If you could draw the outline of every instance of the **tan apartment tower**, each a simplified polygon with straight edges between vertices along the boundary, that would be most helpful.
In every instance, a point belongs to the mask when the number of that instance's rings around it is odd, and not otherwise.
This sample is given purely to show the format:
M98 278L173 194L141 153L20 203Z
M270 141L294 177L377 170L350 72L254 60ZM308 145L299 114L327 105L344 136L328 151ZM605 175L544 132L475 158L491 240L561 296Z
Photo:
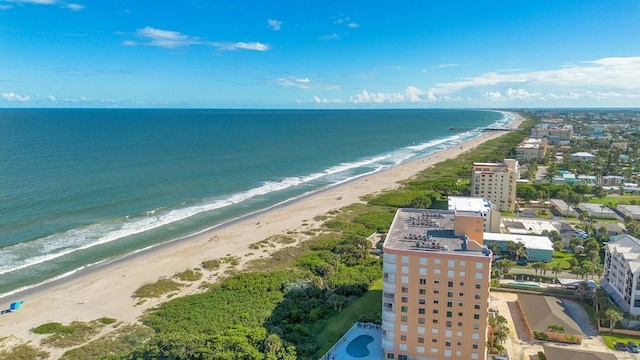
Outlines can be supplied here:
M482 243L484 220L480 212L449 210L398 209L383 247L382 346L385 359L410 360L454 359L486 359L488 305L492 254Z
M505 159L503 163L483 163L479 162L473 163L472 177L471 182L471 196L476 197L483 197L494 203L500 211L512 211L515 209L516 189L517 180L519 176L518 161L514 159Z

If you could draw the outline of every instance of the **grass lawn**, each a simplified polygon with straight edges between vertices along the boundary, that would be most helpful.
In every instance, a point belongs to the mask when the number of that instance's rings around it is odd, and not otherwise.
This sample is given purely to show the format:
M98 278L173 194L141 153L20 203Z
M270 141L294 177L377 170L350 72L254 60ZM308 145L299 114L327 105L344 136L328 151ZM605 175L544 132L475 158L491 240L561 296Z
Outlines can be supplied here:
M323 322L316 336L316 342L320 345L320 349L316 354L315 358L320 358L324 353L330 349L337 340L364 314L371 318L380 319L380 315L382 306L382 278L373 283L369 290L364 295L337 314Z
M605 343L610 349L614 349L614 344L617 342L627 343L631 341L635 342L636 344L640 344L640 337L632 337L623 335L613 334L610 335L606 332L601 332L601 336L605 342Z
M621 196L607 196L603 198L592 198L587 201L590 203L603 204L612 207L614 207L619 204L630 204L631 201L640 204L640 196L635 196L627 195Z
M569 259L570 259L576 256L575 255L564 251L560 251L562 252L554 252L554 257L553 261L549 263L549 267L552 268L557 264L561 264L559 265L564 269L569 269L570 267Z

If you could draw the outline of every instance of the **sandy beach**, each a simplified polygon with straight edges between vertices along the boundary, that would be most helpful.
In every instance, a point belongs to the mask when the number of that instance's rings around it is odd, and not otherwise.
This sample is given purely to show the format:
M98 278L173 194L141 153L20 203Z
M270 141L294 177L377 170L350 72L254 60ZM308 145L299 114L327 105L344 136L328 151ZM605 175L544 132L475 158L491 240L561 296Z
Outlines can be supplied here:
M105 316L132 323L147 309L167 299L150 300L140 305L131 295L143 284L157 281L160 277L172 277L175 273L186 269L199 267L202 261L222 258L226 256L237 256L244 261L268 255L260 250L252 250L248 246L275 235L307 230L316 224L314 217L359 201L363 196L398 187L398 182L412 177L419 172L441 161L455 157L474 148L485 141L501 136L505 132L490 132L465 143L421 159L409 162L305 197L237 221L232 222L195 236L166 244L128 256L112 263L88 268L78 272L72 276L20 293L0 298L0 309L8 308L10 301L24 300L23 308L18 311L0 316L0 338L11 335L39 345L39 337L28 331L34 327L49 322L89 321ZM197 283L182 290L180 295L197 292ZM204 281L214 281L215 277L205 271ZM523 119L517 116L510 127L517 127ZM61 354L52 352L52 358L58 358Z

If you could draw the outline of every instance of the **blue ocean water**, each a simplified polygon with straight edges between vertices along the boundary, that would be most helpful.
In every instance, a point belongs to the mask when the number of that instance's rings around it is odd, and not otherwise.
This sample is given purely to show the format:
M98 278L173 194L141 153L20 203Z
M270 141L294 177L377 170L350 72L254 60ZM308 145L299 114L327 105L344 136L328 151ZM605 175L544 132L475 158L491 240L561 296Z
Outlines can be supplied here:
M233 110L72 109L0 109L0 295L68 274L84 266L114 259L134 251L210 228L224 222L330 186L450 147L480 134L479 127L504 125L512 120L511 115L493 111L466 110ZM452 126L471 130L451 133Z

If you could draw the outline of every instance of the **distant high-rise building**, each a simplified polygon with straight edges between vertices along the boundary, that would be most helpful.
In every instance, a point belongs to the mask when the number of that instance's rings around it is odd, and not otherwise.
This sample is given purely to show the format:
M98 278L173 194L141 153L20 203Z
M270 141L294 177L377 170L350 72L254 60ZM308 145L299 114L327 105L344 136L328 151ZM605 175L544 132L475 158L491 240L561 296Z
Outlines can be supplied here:
M482 163L478 162L473 164L471 183L471 196L476 197L483 197L491 201L497 206L500 211L512 211L515 209L516 189L517 180L519 176L518 161L514 159L505 159L503 163Z
M385 359L409 360L428 359L485 359L486 352L489 290L492 254L483 244L484 217L477 211L399 209L395 217L383 246L382 345Z

